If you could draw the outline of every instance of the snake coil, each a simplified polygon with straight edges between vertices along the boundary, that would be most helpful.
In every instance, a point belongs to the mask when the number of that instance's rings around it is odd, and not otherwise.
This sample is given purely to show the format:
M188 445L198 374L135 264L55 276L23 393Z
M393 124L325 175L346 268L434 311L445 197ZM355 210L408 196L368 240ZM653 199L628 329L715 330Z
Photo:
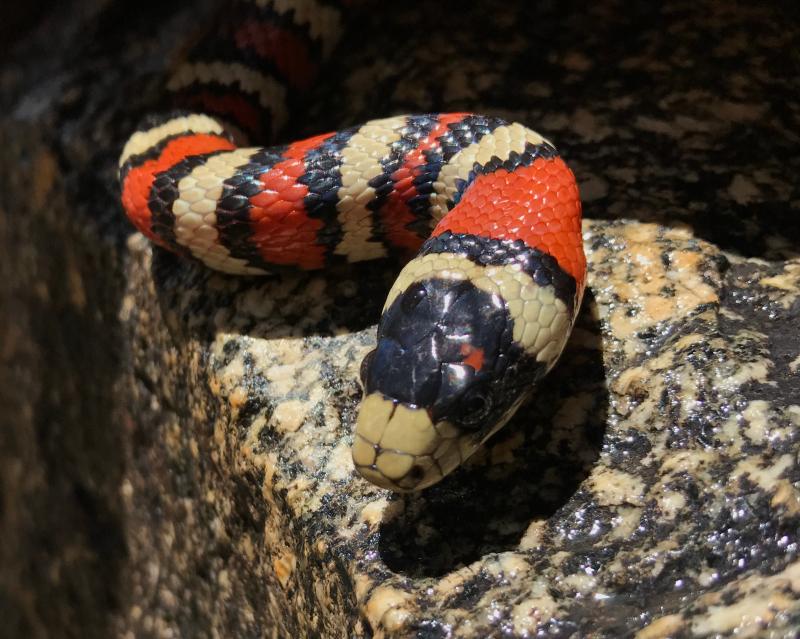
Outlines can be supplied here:
M457 467L512 416L533 390L536 381L554 365L570 333L582 297L586 267L581 238L581 207L575 178L550 141L521 124L478 114L450 113L396 116L270 148L240 146L244 131L258 135L277 131L286 119L288 96L308 86L342 28L343 10L313 0L240 2L218 29L197 47L170 80L169 87L178 104L195 110L152 117L127 141L118 164L124 209L136 228L158 245L226 273L255 275L288 268L323 269L338 261L355 262L404 253L413 254L391 288L378 326L377 343L362 365L364 392L351 451L358 473L375 484L398 491L416 490L432 485ZM225 61L213 56L227 50Z

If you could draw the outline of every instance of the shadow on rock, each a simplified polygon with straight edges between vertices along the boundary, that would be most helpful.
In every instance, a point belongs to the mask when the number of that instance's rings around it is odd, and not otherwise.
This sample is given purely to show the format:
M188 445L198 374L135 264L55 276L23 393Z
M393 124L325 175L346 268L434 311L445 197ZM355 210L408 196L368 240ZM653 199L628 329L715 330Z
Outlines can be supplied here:
M338 264L321 271L302 272L292 268L274 275L247 277L216 273L200 264L154 248L152 267L153 277L164 315L170 322L170 329L212 339L216 333L236 334L263 339L322 337L358 332L377 323L387 294L401 267L390 259L358 264Z
M588 292L575 330L556 369L540 383L535 397L463 467L439 484L421 493L397 496L395 506L389 508L382 524L379 548L382 559L390 570L412 577L438 577L477 560L487 553L507 551L516 548L532 522L549 518L568 501L588 475L599 456L603 441L608 404L600 334L593 296Z

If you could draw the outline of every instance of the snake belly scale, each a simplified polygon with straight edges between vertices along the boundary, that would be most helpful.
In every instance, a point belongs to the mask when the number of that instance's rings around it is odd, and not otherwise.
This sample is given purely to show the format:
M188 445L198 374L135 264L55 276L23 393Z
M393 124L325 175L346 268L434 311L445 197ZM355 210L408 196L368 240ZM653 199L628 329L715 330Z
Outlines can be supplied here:
M581 207L575 178L550 142L524 125L473 113L401 115L267 149L237 144L244 132L256 133L278 127L283 85L309 85L316 59L332 48L332 26L342 20L331 7L306 0L290 14L282 2L242 3L244 9L212 37L237 43L244 62L202 62L207 46L177 70L170 85L182 105L195 109L149 117L125 144L119 163L123 207L136 228L158 245L228 274L271 274L288 268L323 269L338 261L355 262L402 254L412 255L389 292L378 327L376 348L367 355L360 371L364 390L351 451L356 469L366 480L396 491L418 490L434 484L456 468L513 415L534 390L536 381L555 364L570 333L583 294L586 266L581 237Z

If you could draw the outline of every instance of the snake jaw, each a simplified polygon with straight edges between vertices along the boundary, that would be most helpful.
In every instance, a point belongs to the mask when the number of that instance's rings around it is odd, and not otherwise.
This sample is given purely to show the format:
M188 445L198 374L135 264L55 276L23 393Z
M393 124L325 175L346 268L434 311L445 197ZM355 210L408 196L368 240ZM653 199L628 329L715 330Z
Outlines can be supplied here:
M386 397L379 392L373 392L364 399L357 421L352 453L355 467L361 476L376 485L399 492L406 492L420 490L435 484L457 467L479 447L481 439L470 433L463 433L447 421L433 423L426 409L412 406Z

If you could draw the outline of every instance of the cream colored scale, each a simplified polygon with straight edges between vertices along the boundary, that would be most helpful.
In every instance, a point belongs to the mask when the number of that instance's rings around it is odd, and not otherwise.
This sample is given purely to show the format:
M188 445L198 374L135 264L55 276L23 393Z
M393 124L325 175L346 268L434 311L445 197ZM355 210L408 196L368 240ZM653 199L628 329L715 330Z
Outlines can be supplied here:
M342 159L340 167L341 181L342 185L338 192L337 212L343 235L341 240L334 250L335 254L344 256L352 262L386 257L387 252L383 244L371 238L373 233L372 212L366 208L367 204L375 198L375 189L367 183L384 171L381 161L390 154L391 146L401 138L403 129L406 125L406 115L372 121L366 124L355 133L341 152Z
M207 85L215 83L225 86L237 86L243 92L257 96L260 106L271 114L272 136L276 135L288 120L288 111L286 105L287 95L286 88L275 79L239 63L210 62L212 63L197 62L199 63L186 63L180 66L168 83L168 90L176 91L195 84Z
M459 180L466 181L476 162L481 165L486 165L494 156L503 161L507 160L512 152L523 153L528 143L538 145L549 142L539 134L517 123L497 127L493 132L482 137L479 141L467 146L454 155L442 168L434 185L434 192L430 197L430 211L435 224L448 212L447 203L452 200L458 188Z
M206 162L196 167L178 183L179 196L173 204L172 211L175 217L174 231L177 242L188 249L192 255L210 267L223 272L235 274L265 274L264 270L248 266L246 261L232 256L228 250L219 240L219 233L216 227L217 219L216 212L217 204L222 195L224 181L233 176L239 168L248 164L251 158L261 150L257 148L245 148L219 154L208 158Z

